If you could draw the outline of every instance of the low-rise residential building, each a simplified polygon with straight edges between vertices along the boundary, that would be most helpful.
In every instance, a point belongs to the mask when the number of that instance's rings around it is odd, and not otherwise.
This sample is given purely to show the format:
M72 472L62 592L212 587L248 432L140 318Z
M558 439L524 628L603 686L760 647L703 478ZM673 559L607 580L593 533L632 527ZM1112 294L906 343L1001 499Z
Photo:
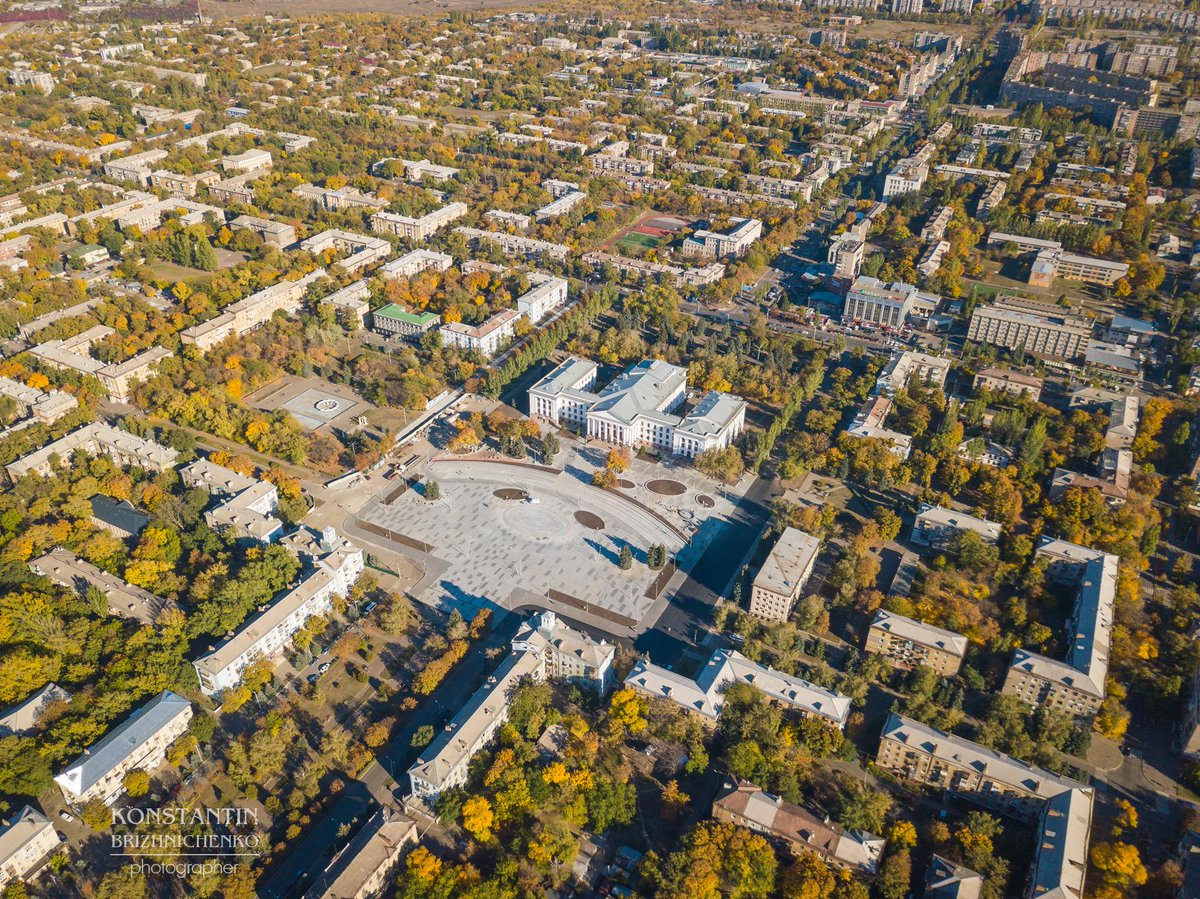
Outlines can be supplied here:
M430 270L441 272L448 270L453 264L453 257L444 253L418 248L386 263L378 269L378 274L386 279L411 278L425 271Z
M275 484L244 475L205 459L199 459L181 470L182 481L189 487L199 487L218 497L218 502L204 514L205 520L209 527L215 530L229 529L239 537L262 543L269 543L283 534L283 524L274 514L278 508L278 492Z
M1049 560L1046 576L1050 581L1076 588L1076 600L1071 619L1067 624L1068 646L1065 660L1061 661L1022 649L1016 651L1002 690L1034 707L1045 706L1077 717L1089 718L1095 715L1105 698L1117 585L1119 560L1115 555L1044 536L1037 552Z
M78 407L78 402L72 394L53 389L43 390L0 376L0 396L6 397L16 403L18 416L29 421L47 424L53 423Z
M884 852L887 840L866 832L846 830L824 815L820 815L775 796L748 782L730 778L724 782L712 804L712 818L749 829L785 846L794 854L813 852L826 864L870 874L876 872Z
M795 603L813 571L820 546L819 538L795 528L788 527L783 530L752 584L749 609L752 614L768 620L786 621Z
M174 603L98 568L62 548L57 548L31 561L27 564L33 572L57 584L73 590L83 598L92 587L102 594L107 603L110 614L134 619L144 624L154 625L165 611L176 608Z
M63 706L70 701L70 694L55 683L50 683L20 703L0 711L0 737L28 734L38 728L45 713L57 705Z
M290 246L296 242L297 236L294 227L288 224L248 215L239 215L228 224L232 231L245 230L259 235L265 243L281 248Z
M240 683L245 670L259 660L275 658L290 645L292 637L313 616L326 614L331 610L335 597L346 597L366 566L363 551L328 527L318 534L303 528L280 542L297 553L306 566L306 572L298 585L278 598L219 646L213 647L193 663L199 678L201 690L207 695L218 694Z
M908 669L919 666L929 667L943 677L952 677L959 671L968 647L968 639L960 634L881 609L876 612L868 630L865 651L887 657L896 668Z
M589 389L595 384L595 363L570 358L529 390L531 415L564 427L583 428L589 436L622 446L647 446L692 458L702 452L727 447L744 428L745 400L710 390L686 415L674 414L686 400L687 371L659 360L646 360L627 370L596 394Z
M370 899L380 894L409 850L419 842L416 823L395 809L384 807L374 813L352 839L328 864L305 893L303 899Z
M1044 380L1038 377L1004 369L991 367L978 371L973 380L973 389L978 390L984 389L994 393L1001 393L1017 397L1025 396L1034 402L1039 402L1044 384Z
M30 473L46 476L52 473L55 461L67 461L74 452L83 452L93 456L108 455L120 466L133 466L157 473L174 466L178 451L100 422L95 422L84 426L45 446L24 456L4 467L12 482Z
M425 749L407 772L413 797L431 805L443 791L465 784L471 759L484 748L507 719L513 695L524 679L540 680L545 669L540 653L526 650L511 653Z
M25 805L11 818L0 821L0 891L5 891L10 884L29 882L35 879L48 862L52 854L61 848L59 837L49 819L31 806Z
M387 240L340 229L330 229L301 241L300 248L317 256L327 255L327 258L349 273L355 273L366 267L383 260L390 254L392 248ZM331 260L336 253L339 257L335 263Z
M855 437L880 440L889 444L892 452L906 460L911 453L912 437L886 427L886 423L892 409L893 401L889 396L878 395L869 398L858 411L846 432Z
M194 346L201 354L205 354L225 340L251 331L265 324L277 312L292 315L300 309L311 285L326 275L325 269L319 268L298 279L281 281L228 306L221 314L198 325L180 331L181 342L187 346Z
M545 675L554 679L586 686L601 696L606 695L613 683L613 664L617 647L603 640L596 641L582 632L563 625L553 611L543 611L529 618L514 637L511 644L514 652L530 651L541 655Z
M985 543L993 545L998 544L1002 531L1002 525L966 513L922 503L909 538L914 544L944 550L949 549L958 535L965 532L973 532Z
M96 798L109 805L123 793L123 777L132 770L152 772L165 761L167 748L185 733L193 714L191 703L186 699L170 691L164 691L137 710L124 722L111 730L54 778L68 803L77 808Z
M336 316L345 329L355 331L363 329L366 324L366 318L370 310L369 298L371 294L371 283L366 277L347 285L321 298L319 303L334 308Z
M364 192L348 186L335 189L309 184L302 184L292 189L292 194L307 200L329 211L337 211L353 209L380 210L387 206L387 202L373 194Z
M383 211L375 213L371 218L371 227L373 231L422 242L430 238L439 230L467 214L468 208L466 204L457 201L419 217L414 217Z
M514 309L508 309L497 313L478 325L471 325L461 322L443 323L439 329L444 346L458 348L479 353L486 357L490 357L496 354L502 345L512 338L516 322L520 317L520 313Z
M762 236L762 222L756 219L746 218L733 218L729 231L723 232L705 229L699 230L685 240L681 247L681 252L686 255L718 259L742 257L748 251L751 245Z
M116 500L104 494L96 494L88 500L92 511L91 522L122 540L127 540L140 536L141 532L150 524L151 518L137 509L127 500Z
M932 858L926 872L924 898L929 899L979 899L984 881L983 876L970 869L935 854Z
M698 716L706 725L715 726L724 704L724 693L731 684L742 683L755 687L769 700L805 717L817 718L841 730L849 718L851 699L846 696L751 661L736 651L717 649L695 679L685 677L667 668L650 663L644 658L639 660L624 681L625 686L656 699L665 699Z

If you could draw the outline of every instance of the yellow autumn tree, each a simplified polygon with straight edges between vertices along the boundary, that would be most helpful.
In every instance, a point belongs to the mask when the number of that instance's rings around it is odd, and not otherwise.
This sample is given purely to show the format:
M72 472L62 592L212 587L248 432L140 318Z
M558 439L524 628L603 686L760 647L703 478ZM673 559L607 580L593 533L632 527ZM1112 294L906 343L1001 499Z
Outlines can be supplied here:
M494 815L491 805L485 796L472 796L465 801L462 807L462 825L477 841L486 843L490 841L492 837L491 829L494 822Z

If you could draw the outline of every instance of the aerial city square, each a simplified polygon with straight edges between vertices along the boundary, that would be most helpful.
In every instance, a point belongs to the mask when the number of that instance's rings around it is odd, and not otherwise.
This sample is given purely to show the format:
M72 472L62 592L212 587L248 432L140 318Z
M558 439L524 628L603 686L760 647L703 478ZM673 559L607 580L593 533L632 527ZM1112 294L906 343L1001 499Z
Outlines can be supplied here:
M1194 0L294 0L0 0L0 899L1200 899L1200 8Z

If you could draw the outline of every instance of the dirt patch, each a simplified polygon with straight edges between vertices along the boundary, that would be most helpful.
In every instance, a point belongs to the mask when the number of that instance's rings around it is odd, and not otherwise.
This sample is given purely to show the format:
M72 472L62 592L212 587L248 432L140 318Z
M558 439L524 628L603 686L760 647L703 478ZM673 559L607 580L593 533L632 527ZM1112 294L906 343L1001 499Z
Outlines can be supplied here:
M604 521L597 515L591 512L584 510L579 510L574 513L575 520L584 527L593 530L603 530L605 526Z
M503 500L510 501L522 501L529 498L529 494L525 490L517 488L501 488L494 491L494 496Z
M635 489L635 483L627 479L618 479L618 486L624 489Z
M712 497L705 495L699 495L697 498L697 502L701 507L712 509L715 505L715 501Z
M657 479L648 482L646 486L650 491L659 495L668 496L676 496L684 494L687 491L685 485L677 481L664 479Z

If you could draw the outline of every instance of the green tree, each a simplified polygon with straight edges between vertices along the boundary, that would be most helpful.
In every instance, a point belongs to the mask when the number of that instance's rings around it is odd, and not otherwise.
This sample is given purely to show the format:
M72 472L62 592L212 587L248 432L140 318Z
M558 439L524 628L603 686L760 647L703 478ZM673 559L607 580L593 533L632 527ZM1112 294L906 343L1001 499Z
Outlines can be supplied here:
M551 431L547 431L542 440L542 458L543 464L548 465L552 464L555 457L560 451L560 444L556 435Z
M632 567L633 559L632 551L627 543L620 548L618 562L620 569L627 570Z
M425 487L425 498L430 501L438 501L441 497L441 490L440 485L437 481L427 480Z

